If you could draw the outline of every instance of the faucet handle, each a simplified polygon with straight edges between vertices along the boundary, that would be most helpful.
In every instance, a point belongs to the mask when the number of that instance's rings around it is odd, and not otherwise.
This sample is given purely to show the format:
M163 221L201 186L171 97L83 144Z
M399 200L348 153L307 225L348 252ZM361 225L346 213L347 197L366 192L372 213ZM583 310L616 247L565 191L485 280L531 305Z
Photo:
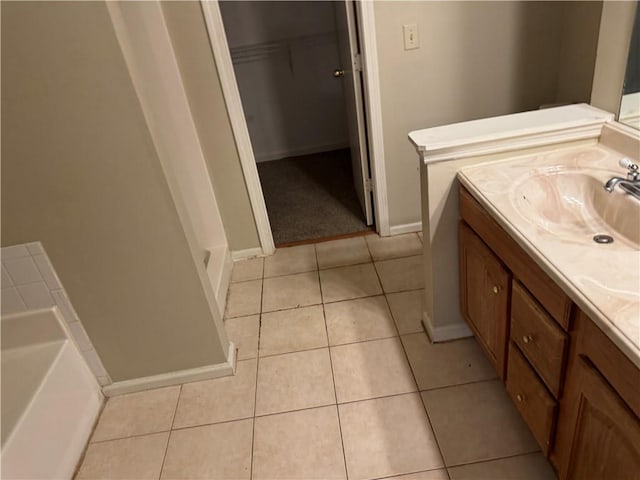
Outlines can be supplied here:
M639 166L630 159L626 157L622 157L618 162L620 166L628 169L627 178L630 180L636 180L640 174L639 170Z

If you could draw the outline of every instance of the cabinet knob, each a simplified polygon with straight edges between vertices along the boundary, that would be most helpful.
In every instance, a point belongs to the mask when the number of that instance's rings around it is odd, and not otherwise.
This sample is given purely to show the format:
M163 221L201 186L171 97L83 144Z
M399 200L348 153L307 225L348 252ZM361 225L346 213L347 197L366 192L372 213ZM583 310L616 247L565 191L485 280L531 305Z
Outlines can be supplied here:
M498 294L501 290L501 287L497 285L494 285L492 289L494 294Z
M524 335L526 336L523 336L523 342L526 344L530 343L533 339L532 336L528 335Z
M517 401L521 403L522 402L525 400L525 395L523 394L517 394L516 397Z

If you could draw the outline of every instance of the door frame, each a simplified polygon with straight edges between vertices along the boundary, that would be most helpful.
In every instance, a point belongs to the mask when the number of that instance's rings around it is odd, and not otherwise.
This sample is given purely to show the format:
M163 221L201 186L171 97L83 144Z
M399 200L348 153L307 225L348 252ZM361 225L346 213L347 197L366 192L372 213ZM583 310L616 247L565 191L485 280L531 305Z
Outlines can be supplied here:
M230 53L218 0L200 0L208 33L210 43L217 69L250 200L263 255L271 255L275 250L273 238L249 133ZM378 62L375 30L374 1L355 1L358 17L358 27L361 52L368 147L373 187L374 214L377 232L382 236L390 236L383 136L381 103Z

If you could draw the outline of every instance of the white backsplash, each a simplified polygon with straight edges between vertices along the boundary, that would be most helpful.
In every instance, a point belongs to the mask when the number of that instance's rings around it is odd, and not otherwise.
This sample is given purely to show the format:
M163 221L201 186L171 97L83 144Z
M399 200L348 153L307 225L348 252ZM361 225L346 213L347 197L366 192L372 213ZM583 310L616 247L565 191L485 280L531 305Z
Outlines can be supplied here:
M26 244L5 247L0 250L1 264L1 294L0 305L2 315L7 314L50 307L55 305L59 308L80 351L101 385L105 386L112 382L90 340L84 328L41 243L35 242Z

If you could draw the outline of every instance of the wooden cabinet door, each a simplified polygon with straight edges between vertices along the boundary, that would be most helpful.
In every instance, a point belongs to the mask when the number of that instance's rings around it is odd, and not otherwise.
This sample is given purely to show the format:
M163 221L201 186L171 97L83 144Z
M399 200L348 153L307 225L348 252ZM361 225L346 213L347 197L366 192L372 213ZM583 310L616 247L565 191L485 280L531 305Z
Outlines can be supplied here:
M461 222L459 231L461 307L463 315L496 369L501 379L505 380L506 364L506 353L508 333L508 308L510 283L510 272L506 270L500 261L483 242L465 223Z
M571 385L578 388L578 409L566 480L612 479L619 480L637 480L640 476L640 421L592 365L580 357L575 371L579 380Z

